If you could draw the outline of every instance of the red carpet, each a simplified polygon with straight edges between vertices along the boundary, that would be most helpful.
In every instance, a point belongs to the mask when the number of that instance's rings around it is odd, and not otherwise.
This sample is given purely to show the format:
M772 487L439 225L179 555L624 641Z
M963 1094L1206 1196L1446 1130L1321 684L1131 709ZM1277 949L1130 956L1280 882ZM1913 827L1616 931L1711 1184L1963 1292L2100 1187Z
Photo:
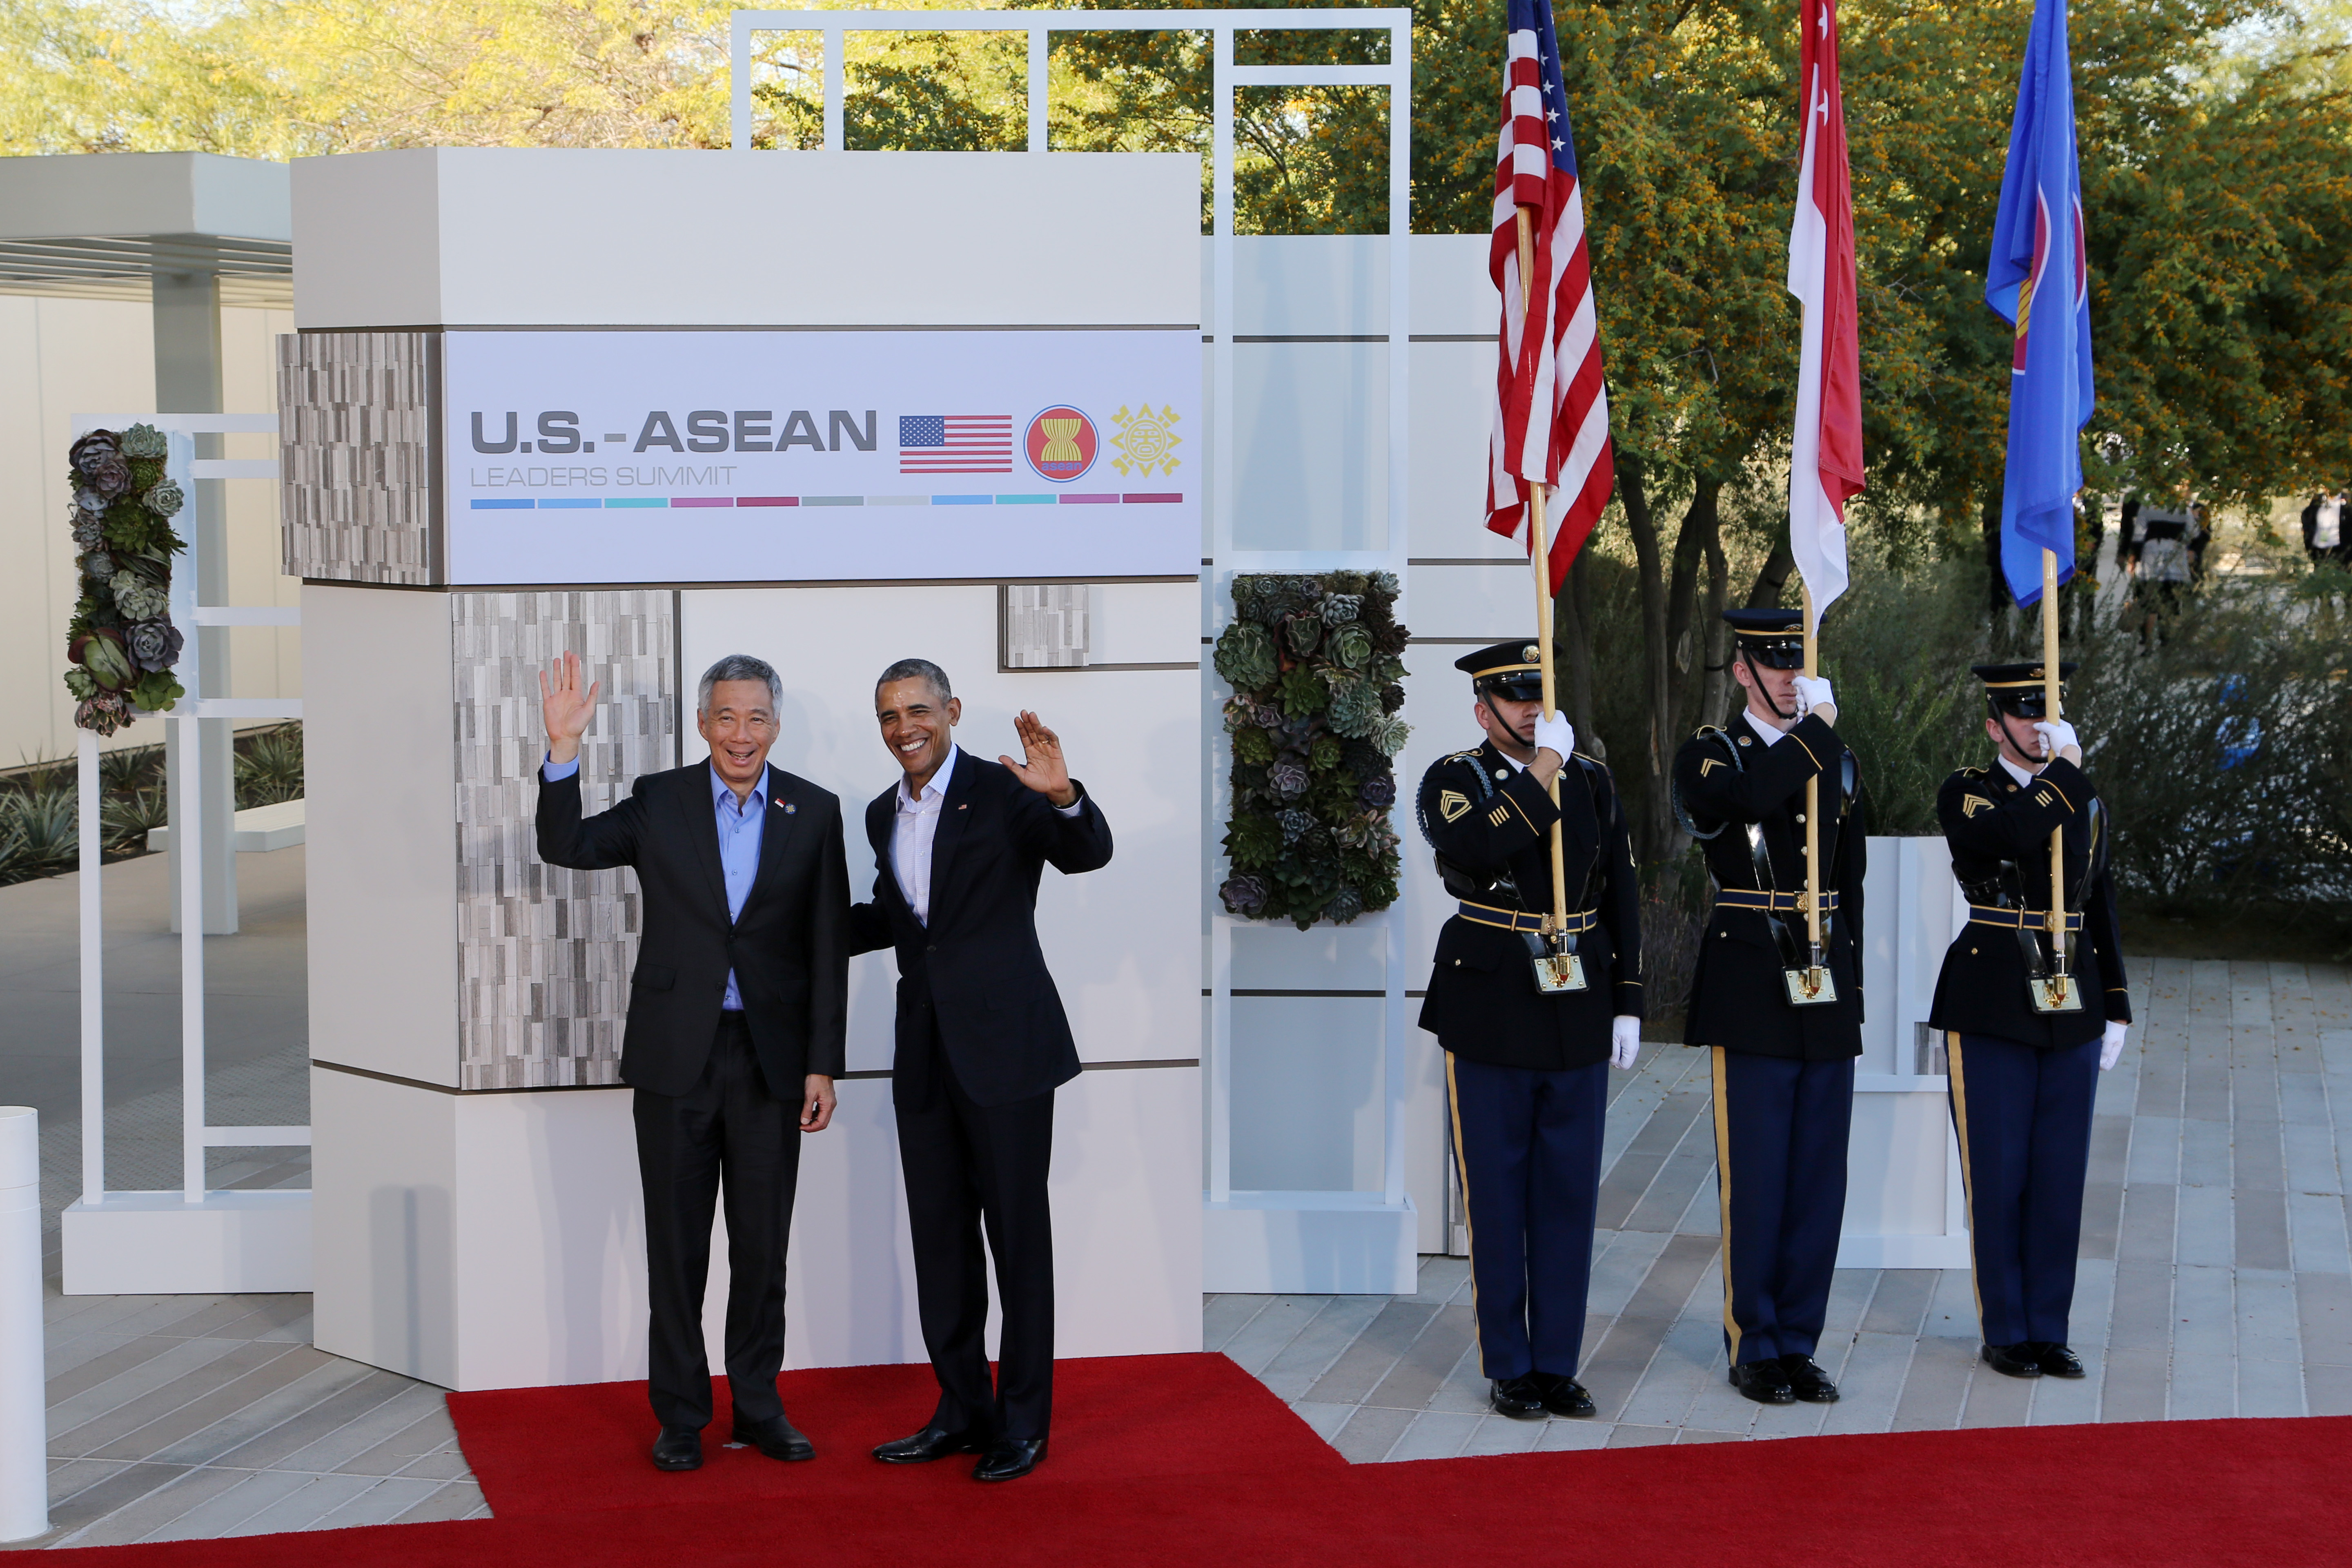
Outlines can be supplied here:
M933 1400L926 1367L885 1367L787 1373L782 1387L794 1419L819 1445L816 1462L786 1466L712 1442L702 1471L664 1476L643 1457L653 1432L638 1384L450 1396L467 1455L499 1517L483 1521L90 1550L87 1560L248 1568L328 1563L370 1568L582 1568L585 1565L897 1565L953 1551L1046 1568L1139 1568L1145 1564L1475 1564L1497 1556L1623 1568L1852 1564L1861 1567L2257 1563L2265 1568L2352 1560L2352 1417L1991 1429L1610 1450L1350 1468L1222 1355L1069 1361L1058 1366L1054 1450L1033 1478L998 1488L971 1482L968 1459L904 1469L873 1464L863 1450L920 1425ZM724 1403L709 1438L724 1436Z

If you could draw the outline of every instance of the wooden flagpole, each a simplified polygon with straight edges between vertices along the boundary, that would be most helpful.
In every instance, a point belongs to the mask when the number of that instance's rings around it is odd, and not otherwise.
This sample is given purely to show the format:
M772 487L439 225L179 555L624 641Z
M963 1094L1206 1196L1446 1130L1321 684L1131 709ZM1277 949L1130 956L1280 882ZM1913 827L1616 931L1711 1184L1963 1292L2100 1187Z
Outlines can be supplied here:
M2057 570L2057 556L2046 547L2041 552L2042 582L2041 604L2046 721L2053 724L2061 721L2061 678ZM2058 973L2068 973L2064 935L2063 828L2053 828L2051 837L2051 893L2048 926Z
M1528 517L1538 600L1538 637L1543 710L1548 714L1557 712L1553 650L1553 610L1545 510L1545 485L1539 479L1528 482ZM1566 930L1567 909L1562 828L1557 816L1549 832L1549 857L1552 889L1552 934L1556 937ZM1529 210L1524 205L1517 208L1517 239L1522 297L1523 323L1527 319L1534 284L1534 247ZM1556 774L1548 791L1555 807L1559 804L1559 775ZM1572 760L1562 758L1563 773Z
M1807 889L1806 906L1811 960L1817 965L1822 963L1822 875L1819 832L1820 799L1820 774L1817 771L1806 783L1805 846ZM1814 603L1810 584L1801 579L1803 628L1803 675L1808 679L1817 678L1818 640Z

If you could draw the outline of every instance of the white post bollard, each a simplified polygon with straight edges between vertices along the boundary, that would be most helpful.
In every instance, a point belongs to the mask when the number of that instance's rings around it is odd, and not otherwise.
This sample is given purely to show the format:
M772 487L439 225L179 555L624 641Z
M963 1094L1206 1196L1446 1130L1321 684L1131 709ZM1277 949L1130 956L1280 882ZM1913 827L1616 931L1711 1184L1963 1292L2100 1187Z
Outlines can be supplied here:
M47 1532L44 1328L42 1301L37 1112L28 1107L0 1107L0 1542L26 1540Z

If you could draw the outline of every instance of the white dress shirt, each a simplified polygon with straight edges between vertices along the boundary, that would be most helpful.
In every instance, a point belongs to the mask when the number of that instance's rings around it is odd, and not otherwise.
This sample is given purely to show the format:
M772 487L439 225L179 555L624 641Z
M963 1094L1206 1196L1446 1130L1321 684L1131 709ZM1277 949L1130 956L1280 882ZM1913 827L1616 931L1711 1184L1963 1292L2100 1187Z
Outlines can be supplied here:
M933 845L947 791L961 749L951 742L945 760L919 796L911 795L904 774L898 783L892 841L892 868L896 882L919 923L929 925ZM1065 817L1076 817L1084 807L1082 799L1055 809Z
M1758 736L1769 746L1775 744L1787 733L1773 724L1759 719L1752 710L1743 708L1742 715Z
M2011 762L2006 754L1996 752L1996 760L2009 775L2021 787L2031 783L2041 769L2027 770Z

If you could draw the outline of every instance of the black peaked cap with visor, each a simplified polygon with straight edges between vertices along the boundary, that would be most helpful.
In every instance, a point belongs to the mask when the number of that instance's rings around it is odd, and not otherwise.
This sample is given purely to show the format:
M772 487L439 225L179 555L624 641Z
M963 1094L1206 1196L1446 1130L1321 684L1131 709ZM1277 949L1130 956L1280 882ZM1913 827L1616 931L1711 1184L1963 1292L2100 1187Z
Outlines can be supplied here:
M2047 717L2045 674L2047 666L2039 661L2021 663L1972 665L1972 672L1984 685L1990 710L2037 721ZM2063 684L2079 667L2070 660L2059 666L2062 696L2065 690Z
M1538 645L1531 641L1512 640L1488 647L1457 659L1454 667L1472 677L1475 691L1520 701L1541 700L1542 688Z
M1781 669L1802 669L1804 660L1801 611L1776 608L1742 608L1723 611L1723 619L1735 629L1737 650L1757 665Z

